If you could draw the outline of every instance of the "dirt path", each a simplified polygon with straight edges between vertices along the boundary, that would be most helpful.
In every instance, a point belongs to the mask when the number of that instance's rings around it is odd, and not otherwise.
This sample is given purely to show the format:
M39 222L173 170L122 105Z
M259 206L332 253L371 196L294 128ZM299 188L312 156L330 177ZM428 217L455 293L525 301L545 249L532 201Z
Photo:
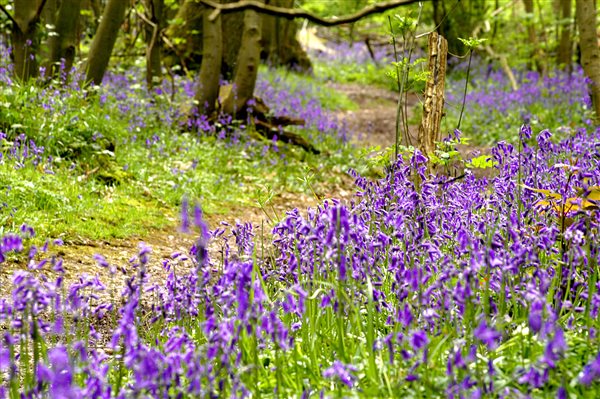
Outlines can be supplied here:
M395 140L396 121L398 94L382 88L357 84L347 84L329 83L328 88L344 93L359 106L357 110L338 112L337 116L347 122L349 126L355 133L354 141L358 145L367 147L372 146L378 146L384 148L394 145ZM420 102L415 94L409 94L408 99L408 119L412 119L414 107ZM412 137L416 137L417 126L408 126Z

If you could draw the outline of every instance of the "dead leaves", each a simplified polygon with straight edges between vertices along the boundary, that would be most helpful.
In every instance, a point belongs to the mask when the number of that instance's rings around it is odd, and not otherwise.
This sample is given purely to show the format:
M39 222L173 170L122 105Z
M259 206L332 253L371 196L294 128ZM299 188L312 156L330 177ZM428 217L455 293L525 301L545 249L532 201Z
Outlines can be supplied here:
M523 185L525 189L545 195L545 198L537 201L534 206L542 211L547 209L551 209L560 217L564 217L571 213L586 210L600 210L600 186L590 186L585 189L581 188L577 190L577 196L565 198L560 194L551 190L543 189L538 189Z

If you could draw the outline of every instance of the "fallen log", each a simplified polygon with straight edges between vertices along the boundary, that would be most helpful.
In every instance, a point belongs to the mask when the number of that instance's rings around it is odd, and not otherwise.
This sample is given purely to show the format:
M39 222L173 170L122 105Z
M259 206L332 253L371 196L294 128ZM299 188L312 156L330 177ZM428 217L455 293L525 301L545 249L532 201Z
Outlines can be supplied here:
M261 98L255 97L251 108L250 119L254 124L258 133L271 140L276 136L278 140L300 147L307 151L317 155L321 152L302 136L293 132L282 129L287 126L305 126L304 119L287 116L271 116L271 111Z

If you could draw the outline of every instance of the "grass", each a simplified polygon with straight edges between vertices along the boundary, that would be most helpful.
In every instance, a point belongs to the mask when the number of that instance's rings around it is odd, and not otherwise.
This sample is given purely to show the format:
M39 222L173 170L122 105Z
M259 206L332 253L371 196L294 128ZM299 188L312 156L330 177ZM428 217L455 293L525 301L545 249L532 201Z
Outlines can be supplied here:
M26 86L10 85L0 90L0 103L17 105L0 109L0 124L5 134L0 143L3 149L0 164L0 190L6 193L5 205L0 208L0 224L2 231L10 231L24 223L32 224L45 238L77 236L97 240L132 236L141 237L149 230L171 225L183 197L188 195L201 201L206 212L217 214L242 206L256 206L255 192L268 186L275 195L285 192L311 192L336 182L354 162L351 149L336 137L340 128L335 120L327 116L327 110L355 106L347 97L317 90L314 79L277 70L262 69L257 94L277 95L279 111L291 115L299 114L309 121L306 129L299 129L329 156L315 156L288 145L263 139L250 128L224 124L220 131L191 130L181 125L186 119L177 106L185 97L191 83L181 78L172 103L170 94L148 96L137 82L135 74L129 72L109 78L106 86L97 93L80 89L78 84L41 86L35 83ZM309 174L313 188L307 186L306 179ZM306 98L313 98L307 105Z
M0 188L5 193L0 221L0 232L16 231L24 222L32 225L46 237L69 239L75 237L80 237L98 240L113 238L123 238L131 236L143 236L144 230L161 228L170 223L166 215L175 216L172 208L155 200L139 195L141 191L122 187L106 186L91 178L74 184L80 176L67 172L59 171L55 174L44 174L31 167L15 170L12 166L0 165L0 181L4 182Z

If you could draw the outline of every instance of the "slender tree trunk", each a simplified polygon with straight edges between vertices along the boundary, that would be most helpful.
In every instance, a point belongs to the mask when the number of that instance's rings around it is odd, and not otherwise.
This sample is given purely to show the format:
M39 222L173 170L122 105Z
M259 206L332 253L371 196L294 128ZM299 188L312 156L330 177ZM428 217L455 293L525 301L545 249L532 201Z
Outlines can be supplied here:
M428 65L429 77L426 84L425 97L423 107L423 113L418 132L418 146L422 153L426 155L431 154L435 151L435 143L441 140L440 133L441 120L444 111L444 99L445 79L447 62L448 44L445 38L435 32L429 33L429 44Z
M37 35L39 22L42 9L45 4L45 0L14 0L14 19L17 24L13 23L11 35L12 41L12 53L15 76L21 80L27 80L38 75L38 66L36 58L39 45Z
M244 11L244 27L242 35L242 40L237 60L237 67L233 83L234 87L223 103L223 112L233 115L243 109L247 103L253 96L257 75L260 59L261 43L261 18L259 14L251 9Z
M571 70L572 62L571 26L571 0L560 0L560 11L558 15L560 31L560 36L557 57L557 63L560 68Z
M44 24L54 26L56 23L56 17L57 19L59 5L58 0L47 0L43 10L42 11L41 16Z
M285 19L267 15L262 15L261 39L262 47L261 58L266 61L269 66L284 66L302 71L309 71L312 66L309 58L296 38L297 29L297 25L295 21ZM292 9L294 6L294 0L269 0L267 4L284 8Z
M215 109L219 93L220 77L223 51L222 30L222 24L220 15L216 20L211 22L209 19L212 9L205 7L203 19L203 54L199 76L199 86L196 94L199 110L209 116Z
M92 42L88 57L86 68L86 82L98 85L102 83L103 76L108 66L114 45L124 19L126 10L129 2L126 0L109 0L106 5L97 31Z
M535 68L538 72L543 73L543 66L540 59L541 55L537 36L533 20L534 12L534 5L533 0L523 0L524 5L526 13L530 15L531 19L526 22L529 43L532 47L531 58L535 66ZM528 69L532 67L532 65L528 65Z
M579 30L579 41L581 52L581 62L585 73L591 80L590 88L593 106L595 113L595 123L600 125L600 50L596 30L597 14L595 0L576 0L576 17Z
M163 27L163 20L164 0L145 0L146 16L154 25L146 24L146 30L145 28L146 38L146 79L148 88L152 88L154 85L154 78L159 80L162 76L161 65L161 44L160 33Z
M64 60L64 65L62 65L66 77L73 66L78 40L77 36L78 28L78 24L81 6L81 0L62 0L56 21L55 30L55 34L51 36L49 41L50 47L50 64L52 76L55 76L60 73L62 60Z

